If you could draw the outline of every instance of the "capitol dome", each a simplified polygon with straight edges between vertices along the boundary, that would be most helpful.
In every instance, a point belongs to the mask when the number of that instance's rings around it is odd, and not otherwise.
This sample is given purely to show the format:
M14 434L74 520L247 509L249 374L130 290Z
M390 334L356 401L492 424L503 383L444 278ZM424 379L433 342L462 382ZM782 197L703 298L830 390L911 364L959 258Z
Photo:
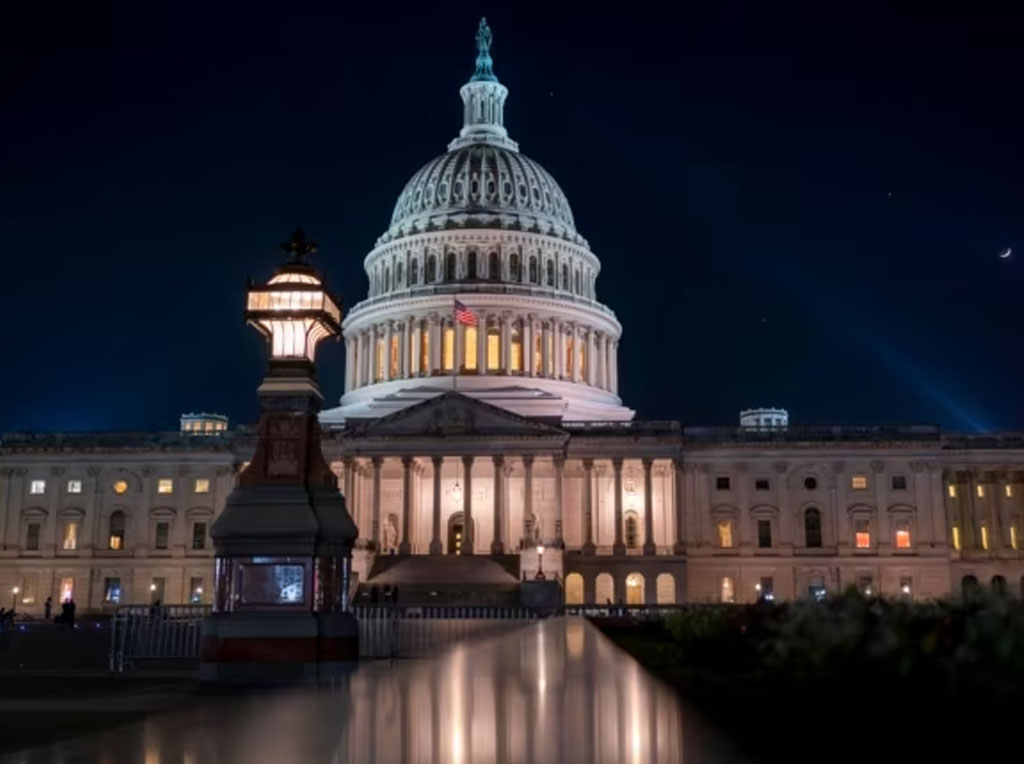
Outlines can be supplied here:
M342 325L346 348L346 382L340 406L320 414L324 424L343 424L349 420L381 417L452 390L524 416L573 421L630 421L634 415L618 398L618 345L622 329L613 311L597 300L596 281L602 265L576 230L572 211L559 185L543 167L521 154L504 127L504 107L508 92L492 71L490 28L481 20L475 73L459 91L464 105L462 129L444 153L413 174L399 196L388 228L363 261L370 285L367 298L352 307Z
M484 142L459 146L429 162L412 177L399 197L392 216L390 229L382 241L432 229L495 227L537 232L576 242L583 241L576 232L571 210L564 194L552 176L537 163L514 150Z

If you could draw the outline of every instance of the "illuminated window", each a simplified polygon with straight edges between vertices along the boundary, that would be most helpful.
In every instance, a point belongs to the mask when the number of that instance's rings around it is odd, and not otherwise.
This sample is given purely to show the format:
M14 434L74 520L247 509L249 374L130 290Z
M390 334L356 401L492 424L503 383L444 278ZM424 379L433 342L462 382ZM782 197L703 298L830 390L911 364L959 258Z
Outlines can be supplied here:
M110 603L119 603L121 598L121 585L120 578L114 577L112 578L105 578L104 583L104 601Z
M581 339L579 345L579 377L585 379L587 376L587 344L585 340Z
M542 375L542 362L543 358L542 335L540 331L536 332L534 337L533 360L533 375L538 376Z
M734 583L731 577L726 576L721 578L720 598L722 603L731 603L735 602Z
M455 336L454 328L449 325L444 327L442 334L442 368L447 371L452 371L455 367L455 353L454 348Z
M194 493L208 493L210 490L210 480L207 478L196 478L194 485Z
M191 577L190 582L190 603L202 603L204 590L202 577Z
M718 522L717 526L719 547L724 548L731 548L733 545L732 526L732 522L727 520L723 520Z
M155 535L155 549L160 550L165 550L168 548L169 530L169 522L159 522L156 524Z
M25 551L39 551L40 547L40 543L41 523L27 523L26 532L26 536Z
M32 480L30 486L30 494L37 495L45 493L46 484L45 480Z
M1016 523L1011 523L1009 527L1010 539L1010 544L1012 549L1018 549L1017 531L1017 527Z
M470 371L477 371L478 367L478 331L476 326L465 326L464 334L465 362L465 370Z
M160 478L158 481L158 488L157 490L159 494L169 494L173 492L173 480L169 478Z
M384 340L381 338L377 338L375 346L375 381L379 382L384 379Z
M123 512L117 511L111 514L108 525L108 548L112 550L120 550L124 548L125 517Z
M950 483L947 487L947 490L949 498L956 498L957 494L957 490L955 484Z
M985 490L983 484L976 484L976 493L978 498L984 498L985 494Z
M112 488L115 493L119 495L124 494L128 488L128 483L124 480L118 480L113 483Z
M954 550L958 551L961 549L960 528L958 525L952 525L952 543Z
M77 537L79 526L78 521L65 521L63 527L62 549L68 551L72 551L77 549Z
M515 372L523 373L523 337L521 323L517 322L512 324L511 329L511 369Z
M1007 498L1011 498L1013 496L1013 492L1012 485L1010 484L1006 484L1005 487L1005 495Z
M63 577L60 582L60 586L58 594L60 603L64 603L73 599L74 583L73 577Z
M37 586L38 578L36 574L26 574L22 579L20 594L20 601L22 604L29 605L35 604L37 599Z
M420 339L420 371L424 373L428 373L430 368L429 357L429 335L428 331L425 327L421 330Z
M624 522L624 534L625 544L627 548L635 548L639 546L639 530L637 516L633 513L627 513Z
M204 522L194 522L192 531L193 535L192 546L192 550L201 550L205 549L207 533L207 524Z
M67 492L70 494L80 494L82 491L82 480L69 480L67 484Z
M400 338L396 333L391 336L390 355L390 364L389 368L390 372L390 378L397 378L399 374L399 346Z
M981 539L981 545L984 550L989 550L989 542L987 525L982 524L980 529Z
M896 547L900 549L908 549L911 545L911 539L909 527L908 523L902 523L897 525L896 534Z
M770 602L774 601L773 577L761 577L755 587L759 599L765 601Z
M858 519L855 523L855 547L863 549L870 548L871 544L870 529L870 521L866 519Z
M498 328L493 326L488 328L487 333L487 371L497 371L500 367L500 332Z
M574 350L574 340L571 332L565 336L564 376L567 378L572 378L573 374Z
M855 475L851 477L851 488L855 490L862 490L867 489L868 485L866 476L862 475Z

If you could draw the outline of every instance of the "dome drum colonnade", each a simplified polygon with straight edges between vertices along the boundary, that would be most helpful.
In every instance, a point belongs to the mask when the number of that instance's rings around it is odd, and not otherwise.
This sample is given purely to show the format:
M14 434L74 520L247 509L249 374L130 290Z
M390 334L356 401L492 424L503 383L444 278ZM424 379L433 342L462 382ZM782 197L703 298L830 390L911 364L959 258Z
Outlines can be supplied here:
M346 418L378 416L450 388L516 410L505 395L514 388L536 391L537 399L558 402L557 413L567 420L628 421L634 415L618 399L618 344L622 329L613 312L596 300L595 285L600 263L576 228L568 202L555 180L540 165L522 155L502 124L507 90L494 76L489 52L491 32L484 21L478 33L476 72L460 91L464 105L464 126L445 154L428 163L412 177L397 201L389 228L363 262L370 282L370 297L353 308L345 319L346 377L341 407L321 414L326 422L343 422ZM467 305L478 318L475 326L455 322L455 299ZM522 402L531 415L538 415L537 407Z

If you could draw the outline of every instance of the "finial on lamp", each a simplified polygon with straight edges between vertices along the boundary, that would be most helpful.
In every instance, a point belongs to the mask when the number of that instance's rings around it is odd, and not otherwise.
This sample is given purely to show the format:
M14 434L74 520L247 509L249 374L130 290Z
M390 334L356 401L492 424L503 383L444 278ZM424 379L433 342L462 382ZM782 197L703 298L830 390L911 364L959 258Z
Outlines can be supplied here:
M470 81L498 81L492 70L493 61L489 53L493 38L485 17L482 17L476 35L477 55L475 72Z
M318 244L307 240L304 232L301 227L297 226L292 235L289 242L281 243L277 246L291 257L292 261L299 263L306 263L306 257L316 253Z

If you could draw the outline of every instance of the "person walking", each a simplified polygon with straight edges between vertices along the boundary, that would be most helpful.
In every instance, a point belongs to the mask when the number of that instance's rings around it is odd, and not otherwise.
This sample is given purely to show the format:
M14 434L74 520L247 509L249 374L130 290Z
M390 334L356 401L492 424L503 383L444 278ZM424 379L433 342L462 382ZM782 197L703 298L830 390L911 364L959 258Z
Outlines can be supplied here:
M45 602L44 607L44 617L45 621L49 622L51 618L52 610L52 596L48 596Z

